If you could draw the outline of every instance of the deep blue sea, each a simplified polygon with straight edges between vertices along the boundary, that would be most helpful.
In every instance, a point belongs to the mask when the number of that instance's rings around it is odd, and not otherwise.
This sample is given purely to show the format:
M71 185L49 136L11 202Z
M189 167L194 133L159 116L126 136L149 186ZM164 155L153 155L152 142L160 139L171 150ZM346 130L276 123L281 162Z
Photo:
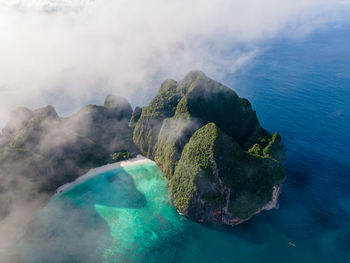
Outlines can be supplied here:
M275 263L302 262L335 263L350 262L350 19L317 30L306 37L293 39L281 37L266 44L267 48L249 68L243 68L224 84L232 85L239 95L248 98L256 111L262 125L271 132L278 131L282 136L287 152L287 178L279 201L280 207L258 215L248 222L235 227L196 224L177 214L172 206L167 193L166 182L158 168L151 164L116 170L89 180L49 203L40 214L34 238L29 245L22 245L23 256L30 262L215 262L264 262ZM289 245L288 241L295 243L296 247Z

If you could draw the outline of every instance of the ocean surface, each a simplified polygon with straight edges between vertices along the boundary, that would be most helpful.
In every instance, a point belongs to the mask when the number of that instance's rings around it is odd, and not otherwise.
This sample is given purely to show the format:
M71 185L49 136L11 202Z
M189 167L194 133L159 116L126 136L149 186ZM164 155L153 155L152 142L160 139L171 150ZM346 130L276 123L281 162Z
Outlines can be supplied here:
M167 183L158 167L154 163L150 163L116 169L102 174L87 181L56 197L42 210L34 227L31 241L20 245L21 254L27 261L37 263L46 262L104 262L264 262L302 262L335 263L350 262L350 18L326 26L305 37L292 39L281 37L266 44L267 50L260 55L249 68L245 68L227 80L227 85L232 85L239 95L248 98L256 111L262 126L271 132L278 131L281 135L287 151L287 177L279 203L279 208L259 214L250 221L236 227L196 224L179 215L172 206L166 187ZM288 242L293 242L297 247L291 246Z

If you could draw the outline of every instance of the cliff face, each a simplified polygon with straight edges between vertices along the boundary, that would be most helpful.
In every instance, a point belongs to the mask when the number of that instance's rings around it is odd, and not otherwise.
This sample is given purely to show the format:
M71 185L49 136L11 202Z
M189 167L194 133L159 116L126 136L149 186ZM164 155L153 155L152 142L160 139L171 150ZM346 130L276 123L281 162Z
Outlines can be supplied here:
M202 222L214 222L232 225L242 222L264 209L271 209L275 205L282 182L285 176L283 165L285 158L285 152L281 142L281 137L276 133L272 135L262 128L248 100L238 97L234 91L207 77L201 72L195 71L190 73L179 83L169 79L163 83L159 92L147 107L143 108L134 129L134 141L142 153L155 160L169 181L169 188L176 208L191 219Z
M155 145L156 145L159 132L162 125L163 120L169 117L173 116L175 110L180 98L180 96L177 91L177 86L175 80L166 80L161 86L158 94L153 99L150 104L142 109L141 116L138 112L139 117L135 125L133 136L135 144L138 146L142 154L147 156L152 159L154 156Z
M22 107L13 111L6 126L0 136L0 177L1 181L0 194L1 213L0 218L6 215L6 206L10 207L12 203L35 199L35 195L41 192L48 193L53 193L58 186L73 180L88 169L105 164L113 160L113 154L118 157L122 156L128 157L138 152L132 140L132 130L128 125L132 112L132 108L126 99L109 95L106 100L104 106L89 105L85 106L76 113L67 118L60 118L51 105L34 111ZM24 200L17 200L19 198Z
M32 111L23 107L17 109L10 115L10 120L0 135L0 204L2 208L0 212L0 219L6 216L8 209L13 202L22 203L26 200L36 199L34 195L41 192L52 193L59 186L76 178L89 168L99 166L112 161L119 161L140 152L155 161L169 180L169 190L176 208L191 219L201 222L214 222L232 225L242 222L264 209L272 209L276 204L284 176L285 151L281 143L281 138L276 132L272 135L261 127L249 101L240 97L231 89L207 77L199 71L190 72L182 81L167 80L163 82L158 93L147 107L136 108L134 112L126 99L109 95L103 106L87 105L68 118L60 118L52 106Z

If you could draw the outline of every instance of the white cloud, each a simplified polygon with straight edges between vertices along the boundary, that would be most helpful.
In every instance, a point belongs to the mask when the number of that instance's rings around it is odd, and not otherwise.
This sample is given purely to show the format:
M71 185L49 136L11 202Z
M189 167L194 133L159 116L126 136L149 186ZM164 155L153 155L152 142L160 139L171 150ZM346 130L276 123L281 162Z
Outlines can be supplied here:
M306 34L325 21L327 17L320 15L321 4L329 2L325 0L293 0L289 1L277 0L180 0L94 0L0 0L0 128L5 124L9 111L16 106L22 105L37 108L51 103L61 112L69 112L88 102L101 100L109 93L122 94L139 103L148 103L147 94L157 91L161 80L167 77L179 79L187 72L194 69L202 70L212 77L217 78L228 72L234 72L248 63L263 49L261 42L272 38L281 32L294 37ZM10 215L0 224L0 254L7 253L9 248L18 241L33 213L48 196L42 196L31 203L12 207ZM74 138L52 129L49 139L45 138L39 145L43 148L70 143ZM11 192L9 197L16 203L25 203L29 198L24 194L35 188L28 179L19 177L19 184L23 193ZM10 184L15 176L6 174L1 183L3 187Z
M19 10L32 10L48 12L52 12L60 10L60 11L65 10L78 10L82 8L87 4L95 0L40 0L0 0L0 5L18 9Z
M11 0L0 0L0 127L4 125L9 110L18 105L37 107L50 103L57 107L59 112L69 112L90 101L100 100L108 93L125 95L137 103L144 103L148 91L155 92L160 81L167 77L180 78L188 71L195 69L202 70L211 76L219 78L221 73L234 71L252 59L260 50L259 42L276 36L285 25L293 25L294 30L291 34L308 32L322 21L317 10L328 1L318 0L295 0L291 1L271 0L214 0L119 0L115 1L107 0Z

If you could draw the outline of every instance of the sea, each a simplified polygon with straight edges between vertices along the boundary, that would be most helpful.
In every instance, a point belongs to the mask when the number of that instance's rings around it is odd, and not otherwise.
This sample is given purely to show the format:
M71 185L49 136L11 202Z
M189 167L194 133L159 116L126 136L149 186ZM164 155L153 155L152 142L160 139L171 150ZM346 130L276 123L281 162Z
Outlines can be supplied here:
M171 202L167 188L167 181L158 167L152 162L110 170L88 180L53 198L41 211L33 227L30 240L19 245L20 254L28 263L91 262L111 263L116 262L198 262L293 263L297 262L338 263L350 262L350 17L324 26L303 37L278 37L264 44L266 49L247 67L226 78L239 95L248 98L257 114L261 125L271 132L277 131L281 134L287 154L286 170L287 176L279 202L279 208L263 212L255 216L249 221L234 227L196 223L177 213Z

